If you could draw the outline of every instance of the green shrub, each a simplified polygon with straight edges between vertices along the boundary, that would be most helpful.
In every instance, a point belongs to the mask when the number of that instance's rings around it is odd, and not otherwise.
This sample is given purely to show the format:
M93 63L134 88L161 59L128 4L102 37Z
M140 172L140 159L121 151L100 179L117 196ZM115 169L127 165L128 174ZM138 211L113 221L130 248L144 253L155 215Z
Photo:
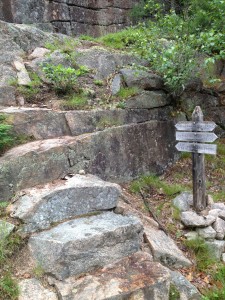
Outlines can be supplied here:
M42 68L44 72L47 79L49 79L56 93L60 94L64 94L71 93L72 90L76 90L78 89L77 84L77 77L78 77L88 72L87 68L83 66L81 66L77 69L76 69L69 67L67 68L61 65L57 65L57 66L50 64L45 63Z
M1 154L7 149L11 146L13 145L14 139L12 132L12 126L7 124L6 121L6 116L2 115L0 115L0 154Z
M177 96L182 92L191 77L196 77L198 67L199 53L207 54L212 61L225 58L225 28L224 24L225 14L225 0L209 0L201 1L197 0L181 1L172 1L176 5L173 7L170 0L170 5L162 5L159 1L151 0L145 1L145 7L139 14L148 14L152 19L138 26L127 29L115 34L111 34L101 38L101 41L107 45L116 48L126 48L149 61L152 69L159 73L164 79L166 85L170 92ZM216 78L208 78L211 83L215 82ZM169 6L173 10L168 10Z

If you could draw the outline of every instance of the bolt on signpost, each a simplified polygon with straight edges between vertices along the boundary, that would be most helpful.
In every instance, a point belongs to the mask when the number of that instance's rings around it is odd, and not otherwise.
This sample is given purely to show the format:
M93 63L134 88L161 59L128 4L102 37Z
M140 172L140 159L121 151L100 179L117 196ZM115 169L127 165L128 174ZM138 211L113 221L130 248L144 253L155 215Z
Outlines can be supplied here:
M205 176L205 171L204 154L209 154L216 155L217 145L213 144L205 144L208 143L213 142L218 138L217 135L211 132L215 129L216 125L214 122L203 121L203 114L201 109L198 105L193 112L192 117L192 121L178 122L175 126L177 130L176 135L176 140L179 141L175 148L179 151L188 152L192 152L192 157L193 189L193 204L195 212L199 212L205 209L207 205L206 195Z

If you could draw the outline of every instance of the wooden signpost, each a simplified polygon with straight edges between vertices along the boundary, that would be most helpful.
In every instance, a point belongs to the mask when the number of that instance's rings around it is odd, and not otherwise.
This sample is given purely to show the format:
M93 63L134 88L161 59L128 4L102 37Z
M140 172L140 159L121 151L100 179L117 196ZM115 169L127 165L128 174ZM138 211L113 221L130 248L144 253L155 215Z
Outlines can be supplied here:
M175 126L178 131L176 133L176 140L179 141L175 148L179 151L188 152L192 152L192 160L193 166L192 170L193 176L193 204L195 211L199 212L205 209L207 205L206 195L205 178L205 173L204 154L210 154L215 155L216 153L217 146L213 144L206 144L210 142L214 142L217 138L215 134L211 132L215 129L216 125L214 122L203 122L203 114L201 108L197 105L192 115L192 121L178 122Z

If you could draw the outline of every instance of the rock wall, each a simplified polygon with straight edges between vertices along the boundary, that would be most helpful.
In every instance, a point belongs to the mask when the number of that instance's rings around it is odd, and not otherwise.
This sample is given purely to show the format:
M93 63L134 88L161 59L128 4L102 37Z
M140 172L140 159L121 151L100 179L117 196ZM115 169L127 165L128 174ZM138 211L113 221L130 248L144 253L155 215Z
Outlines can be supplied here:
M122 1L118 0L0 0L0 19L7 22L16 23L25 23L29 24L38 23L51 23L53 29L57 32L72 35L79 35L83 34L97 36L111 32L114 32L125 27L125 26L130 24L129 14L132 7L140 1L136 0L126 0Z

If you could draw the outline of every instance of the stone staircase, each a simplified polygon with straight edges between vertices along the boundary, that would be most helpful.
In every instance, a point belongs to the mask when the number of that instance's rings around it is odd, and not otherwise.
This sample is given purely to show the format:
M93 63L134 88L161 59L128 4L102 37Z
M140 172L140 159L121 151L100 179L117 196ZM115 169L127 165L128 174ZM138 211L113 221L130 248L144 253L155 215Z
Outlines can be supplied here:
M170 272L159 263L153 262L150 254L141 251L143 243L143 225L137 217L129 214L122 215L114 213L122 191L119 185L101 180L108 179L115 181L128 180L148 171L162 172L167 165L174 160L173 145L173 121L167 120L167 114L159 109L152 111L141 110L97 112L58 112L45 109L10 108L0 111L7 115L16 133L31 135L37 140L11 149L0 158L0 189L1 201L12 200L9 208L11 217L15 218L21 222L17 232L30 238L28 242L29 251L36 266L40 266L48 277L48 283L55 287L53 293L35 279L28 279L20 281L21 296L18 300L35 299L31 292L35 290L41 300L54 299L73 300L90 299L102 300L111 299L169 299ZM121 124L100 125L106 113L109 121L118 118Z
M28 245L36 266L41 267L48 276L49 284L54 286L60 299L99 299L137 299L168 299L169 295L170 277L168 270L158 263L153 263L151 255L140 251L143 243L143 225L137 217L130 215L125 216L112 212L117 205L121 190L117 184L108 183L92 175L76 175L66 180L59 180L53 183L24 190L21 196L10 206L11 216L21 221L19 232L24 235L32 234L29 238ZM29 295L30 299L36 299L31 290L38 289L40 300L51 299L57 299L55 294L46 291L41 284L36 282L35 279L21 281L20 286L22 293L19 299L24 300Z

